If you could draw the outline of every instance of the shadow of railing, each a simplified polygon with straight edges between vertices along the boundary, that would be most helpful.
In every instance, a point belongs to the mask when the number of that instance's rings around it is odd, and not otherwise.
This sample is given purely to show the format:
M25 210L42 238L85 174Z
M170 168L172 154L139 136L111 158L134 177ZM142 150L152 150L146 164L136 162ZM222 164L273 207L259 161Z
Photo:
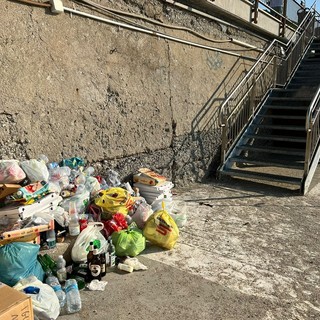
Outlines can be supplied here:
M239 82L252 66L252 64L246 60L238 57L234 62L225 76L206 102L203 105L192 121L190 135L185 136L182 141L173 143L174 155L171 162L173 168L172 172L174 173L173 180L180 176L185 167L181 166L181 158L178 160L174 159L183 153L184 161L189 171L191 170L195 181L201 182L214 175L219 164L220 157L221 131L218 120L220 107L225 100L227 96L239 83ZM187 154L183 152L187 148L191 151ZM180 162L179 166L175 163L178 161Z

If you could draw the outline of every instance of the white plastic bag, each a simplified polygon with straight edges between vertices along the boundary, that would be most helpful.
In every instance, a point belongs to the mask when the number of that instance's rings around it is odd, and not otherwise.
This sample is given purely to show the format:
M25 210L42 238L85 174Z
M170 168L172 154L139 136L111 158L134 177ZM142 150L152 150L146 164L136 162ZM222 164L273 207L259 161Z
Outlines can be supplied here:
M49 172L47 168L46 163L43 161L39 161L35 159L30 159L32 160L28 160L20 162L20 165L26 174L31 183L39 181L44 181L48 182L49 178Z
M83 213L87 207L89 203L90 197L90 191L84 187L78 190L81 190L75 194L75 195L68 198L66 198L58 205L61 206L65 211L69 212L69 207L71 202L75 202L76 203L76 207L79 214Z
M142 230L143 229L146 222L151 214L153 214L153 210L152 210L150 205L144 202L141 202L137 207L134 212L134 213L131 217L133 221L137 224L138 228Z
M19 162L16 160L0 160L0 183L9 183L7 184L14 183L18 183L25 179L26 178L26 174L25 173L19 165Z
M36 287L40 289L39 293L35 294L28 294L32 299L32 303L35 316L40 320L48 320L57 319L60 313L60 306L58 298L53 289L53 288L48 285L43 283L34 276L28 276L30 277L20 280L13 288L20 291L27 287L31 286Z
M107 241L103 235L102 235L101 231L104 227L103 223L99 222L89 222L87 227L83 230L82 230L77 239L72 249L71 253L71 257L74 262L85 262L87 258L87 254L90 246L90 242L93 241L95 246L97 244L99 254L107 251L108 245Z

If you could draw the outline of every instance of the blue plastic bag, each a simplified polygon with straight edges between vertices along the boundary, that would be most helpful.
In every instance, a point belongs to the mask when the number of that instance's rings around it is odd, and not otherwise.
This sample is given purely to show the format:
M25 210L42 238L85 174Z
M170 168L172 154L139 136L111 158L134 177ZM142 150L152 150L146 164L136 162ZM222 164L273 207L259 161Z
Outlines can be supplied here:
M23 242L14 242L0 247L0 281L10 286L14 286L19 280L26 278L31 275L33 275L41 281L45 280L44 279L44 272L40 264L37 259L37 257L40 247L40 245Z

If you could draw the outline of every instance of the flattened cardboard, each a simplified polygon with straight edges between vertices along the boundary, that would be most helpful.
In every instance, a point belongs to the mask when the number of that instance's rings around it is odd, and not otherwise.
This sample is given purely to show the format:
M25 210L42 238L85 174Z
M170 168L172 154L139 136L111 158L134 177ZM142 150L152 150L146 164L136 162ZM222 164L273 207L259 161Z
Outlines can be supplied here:
M0 282L0 320L33 320L34 318L32 303L31 297L4 284Z
M22 185L16 184L0 184L0 199L4 199L7 196L16 192L21 186Z

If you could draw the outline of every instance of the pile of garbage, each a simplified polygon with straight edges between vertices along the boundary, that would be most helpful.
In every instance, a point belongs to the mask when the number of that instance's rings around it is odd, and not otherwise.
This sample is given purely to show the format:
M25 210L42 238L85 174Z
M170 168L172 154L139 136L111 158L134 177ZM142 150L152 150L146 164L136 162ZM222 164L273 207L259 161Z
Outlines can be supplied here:
M39 319L56 319L62 311L72 314L81 310L81 300L79 289L104 290L106 283L103 279L106 274L117 269L126 272L148 269L136 257L146 249L146 244L155 245L170 250L175 246L179 236L179 229L186 224L186 214L179 204L174 201L172 191L174 184L163 176L147 168L142 168L133 173L133 181L122 181L116 171L109 169L104 176L94 174L94 168L86 165L85 159L75 157L52 163L43 155L38 158L24 161L12 160L0 160L0 281L5 284L30 296L32 300L34 314ZM55 261L46 250L54 248L69 237L77 237L71 251L71 260L67 263L62 254Z

